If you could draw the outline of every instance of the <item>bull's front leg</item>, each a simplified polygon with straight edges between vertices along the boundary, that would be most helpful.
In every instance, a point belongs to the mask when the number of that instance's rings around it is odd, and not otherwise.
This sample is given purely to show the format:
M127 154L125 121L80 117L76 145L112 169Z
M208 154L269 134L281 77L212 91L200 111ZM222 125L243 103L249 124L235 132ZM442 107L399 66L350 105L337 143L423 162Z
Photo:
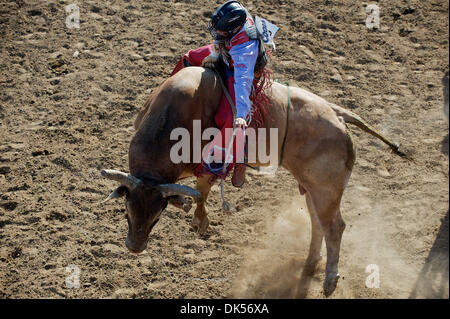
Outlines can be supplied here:
M197 205L191 225L196 229L199 234L203 234L208 229L209 223L205 206L207 198L211 188L215 182L210 183L210 175L206 174L202 176L197 178L197 183L196 188L202 195L202 197L196 201Z

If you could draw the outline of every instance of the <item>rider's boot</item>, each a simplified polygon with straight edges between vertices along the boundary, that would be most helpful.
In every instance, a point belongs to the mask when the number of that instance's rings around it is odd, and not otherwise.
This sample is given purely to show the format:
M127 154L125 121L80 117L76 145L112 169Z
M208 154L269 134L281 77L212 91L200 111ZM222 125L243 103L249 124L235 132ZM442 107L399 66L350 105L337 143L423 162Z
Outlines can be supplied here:
M233 186L238 187L238 188L243 186L242 185L245 183L245 178L246 164L244 163L236 163L234 169L232 178L232 182Z

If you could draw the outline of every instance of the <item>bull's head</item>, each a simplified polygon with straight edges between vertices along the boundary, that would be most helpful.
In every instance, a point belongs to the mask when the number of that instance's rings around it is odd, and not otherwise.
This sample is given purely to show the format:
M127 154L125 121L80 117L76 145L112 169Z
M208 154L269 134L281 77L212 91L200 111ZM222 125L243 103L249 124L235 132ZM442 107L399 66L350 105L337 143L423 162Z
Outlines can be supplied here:
M202 195L197 191L187 186L176 184L155 184L147 183L140 179L129 174L114 170L102 170L101 175L109 179L119 182L121 185L108 196L107 200L125 196L126 200L126 216L129 228L128 235L125 242L127 248L134 253L140 253L146 248L149 235L152 229L159 220L161 213L166 207L169 200L176 196L188 196L199 199Z

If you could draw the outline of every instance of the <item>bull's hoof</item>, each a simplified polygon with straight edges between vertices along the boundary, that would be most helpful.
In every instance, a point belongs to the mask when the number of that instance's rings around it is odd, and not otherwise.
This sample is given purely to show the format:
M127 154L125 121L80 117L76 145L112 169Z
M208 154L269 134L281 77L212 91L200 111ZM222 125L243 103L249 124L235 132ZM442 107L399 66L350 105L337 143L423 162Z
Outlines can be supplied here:
M202 219L199 218L194 216L193 221L192 219L191 225L197 233L201 235L205 233L209 226L209 220L206 216Z
M183 211L185 211L187 213L191 210L192 206L192 199L190 198L185 198L186 202L184 203L183 203L182 207Z
M333 275L329 276L327 275L323 286L324 290L324 294L327 298L328 297L335 291L337 284L338 281L340 277L339 274L335 274L337 275Z

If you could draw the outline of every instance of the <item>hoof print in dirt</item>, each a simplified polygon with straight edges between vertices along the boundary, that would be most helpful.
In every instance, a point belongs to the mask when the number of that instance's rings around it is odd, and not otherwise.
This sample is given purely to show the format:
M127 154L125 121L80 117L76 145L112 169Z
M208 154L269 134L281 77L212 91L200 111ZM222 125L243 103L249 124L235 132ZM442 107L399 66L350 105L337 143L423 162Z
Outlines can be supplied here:
M53 211L46 216L46 220L50 221L57 220L63 222L67 220L68 216L62 213Z
M12 202L1 203L0 206L1 207L8 211L12 211L16 209L18 205L18 203L14 201L10 201Z
M1 167L0 168L0 175L5 175L11 172L11 168L8 166L3 166Z
M34 151L32 152L32 156L35 157L44 155L46 156L50 154L51 153L47 150L37 150L39 151Z

